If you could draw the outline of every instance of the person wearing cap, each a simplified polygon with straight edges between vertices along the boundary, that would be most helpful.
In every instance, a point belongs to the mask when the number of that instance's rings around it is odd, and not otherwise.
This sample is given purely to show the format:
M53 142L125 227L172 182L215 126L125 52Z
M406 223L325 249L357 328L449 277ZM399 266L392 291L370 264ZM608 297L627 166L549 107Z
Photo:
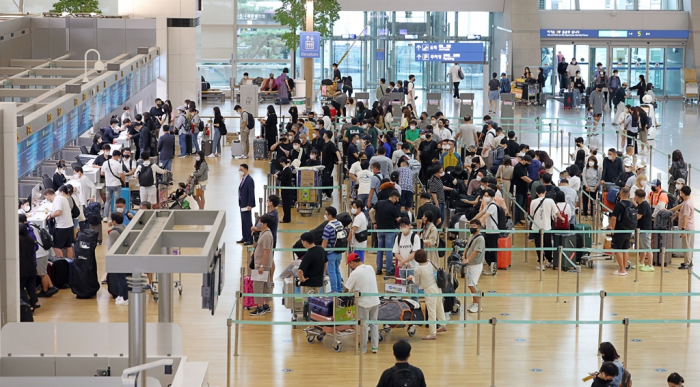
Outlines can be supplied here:
M616 186L621 187L619 188L625 187L627 182L630 177L634 176L634 167L631 159L625 159L623 165L623 172L619 174L617 178L614 181Z
M377 281L372 267L363 263L358 254L353 252L347 255L347 264L352 271L344 285L344 293L352 292L367 293L378 293ZM377 320L380 301L378 296L360 296L357 301L357 320ZM379 336L377 324L365 324L362 334L363 352L366 353L368 339L367 335L369 330L371 339L372 353L378 353Z
M371 135L368 134L363 137L364 148L364 152L368 159L374 157L376 152L375 153L375 148L372 144L372 139Z
M179 137L180 153L177 158L183 158L188 156L186 144L187 144L187 136L190 128L187 127L186 110L185 106L178 106L178 112L179 114L174 127L178 132Z
M659 211L665 210L668 202L668 196L663 190L661 186L661 182L658 178L651 181L651 191L648 196L648 200L653 209L652 220L655 220L656 216Z
M635 184L637 179L639 175L644 175L646 171L646 164L643 160L638 160L634 166L633 169L633 173L627 180L625 184L625 186L632 188ZM633 194L634 192L635 191L630 192Z

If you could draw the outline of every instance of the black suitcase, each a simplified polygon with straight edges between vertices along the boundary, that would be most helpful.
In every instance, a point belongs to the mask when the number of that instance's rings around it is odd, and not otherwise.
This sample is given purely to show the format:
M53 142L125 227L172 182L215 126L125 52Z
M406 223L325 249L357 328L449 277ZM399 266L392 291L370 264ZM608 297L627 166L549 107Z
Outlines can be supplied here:
M54 280L53 282L54 286L60 289L64 289L70 287L72 265L73 263L73 259L67 258L59 258L52 263L54 276Z
M213 141L211 140L204 140L202 143L203 149L205 156L207 156L211 154L213 149Z
M574 105L574 100L573 93L571 92L565 92L564 95L564 108L565 110L569 110L573 109Z
M79 232L74 244L75 258L72 266L70 286L72 291L78 299L85 299L90 298L96 295L100 288L100 284L98 278L95 252L97 244L98 233L90 229Z
M34 322L33 316L33 312L31 309L30 305L26 304L25 302L20 300L20 322Z
M577 239L576 234L570 233L554 233L553 236L553 246L558 247L576 249L577 247ZM562 253L562 270L576 269L566 258L567 256L573 263L576 258L576 253L572 251L565 251L565 249ZM553 255L553 267L558 269L558 252L555 251Z
M542 106L546 106L547 97L545 92L541 92L538 94L539 98L539 104Z
M652 249L671 248L668 242L668 238L674 234L652 234ZM657 266L661 266L660 252L653 252L653 265ZM664 267L670 265L672 261L672 253L666 251L664 259L665 263Z

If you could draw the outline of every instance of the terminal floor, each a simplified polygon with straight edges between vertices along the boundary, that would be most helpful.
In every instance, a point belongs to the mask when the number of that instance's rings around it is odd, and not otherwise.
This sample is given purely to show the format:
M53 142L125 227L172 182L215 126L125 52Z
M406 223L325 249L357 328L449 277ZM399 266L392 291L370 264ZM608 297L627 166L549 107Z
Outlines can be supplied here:
M234 243L240 238L240 219L237 205L238 165L243 161L231 159L227 149L221 158L209 159L210 169L206 209L227 209L227 229L222 240L228 246L226 284L214 317L200 308L201 274L183 274L183 294L175 297L175 321L182 326L185 338L184 352L192 361L210 361L210 386L226 386L226 320L231 312L238 285L243 249ZM240 356L232 359L232 386L298 386L315 385L358 386L358 360L353 350L354 337L345 339L342 353L335 353L328 342L308 344L302 329L293 330L288 326L248 326L241 330ZM496 330L496 385L578 385L583 377L598 367L596 352L598 327L594 325L514 325L498 324ZM698 325L672 324L632 324L629 329L628 366L639 385L662 385L670 372L680 372L688 381L700 378L697 362L700 333ZM481 355L476 356L476 326L450 325L448 332L439 334L438 341L423 341L419 338L427 334L427 328L419 328L416 336L410 339L413 349L411 362L423 369L429 385L465 384L486 385L490 382L491 326L481 328ZM36 321L127 322L128 307L115 306L104 285L94 300L77 300L68 289L45 301L35 316ZM553 298L523 298L509 297L484 299L482 318L522 320L575 320L575 299L571 297ZM544 281L540 283L533 252L525 264L523 253L514 253L512 269L499 272L496 277L482 276L479 285L480 290L501 293L555 293L557 273L551 270L544 272ZM638 319L685 319L687 298L666 296L661 304L658 297L606 298L604 316L605 320ZM653 273L639 273L639 282L634 282L634 273L625 278L609 275L616 267L607 260L592 270L584 267L581 277L581 292L659 292L660 267ZM669 136L659 136L660 148L667 153L677 147L684 150L686 157L699 157L691 151L700 142L696 134L697 116L680 110L680 102L672 101L662 118ZM393 363L391 344L397 340L409 338L405 330L395 329L380 346L379 353L365 355L363 385L375 385L382 371ZM676 270L681 258L676 258L664 275L664 292L686 292L688 272ZM281 229L308 230L322 221L322 212L304 219L294 211L291 224L281 225ZM594 296L581 298L580 320L598 320L600 298ZM258 195L262 197L268 162L249 160ZM604 325L603 340L613 342L622 356L624 327L620 325ZM175 159L173 170L177 181L183 181L193 168L194 159ZM291 315L276 298L272 313L256 319L289 322ZM574 273L562 273L561 292L575 292L576 279ZM275 253L278 274L292 260L291 253ZM157 322L157 304L150 298L147 304L148 322ZM280 234L280 247L291 247L298 234ZM106 245L97 250L99 272L103 274ZM541 115L533 108L517 107L516 115ZM559 103L549 103L546 115L564 114L553 107ZM694 301L691 318L699 316L700 302ZM524 236L518 235L513 246L524 246ZM367 263L374 265L375 256L369 253ZM231 110L228 101L222 111L225 115ZM276 281L275 292L281 292L281 281ZM693 288L698 289L700 281L693 279ZM468 313L467 320L476 319L476 315ZM211 105L203 108L204 114L211 111ZM336 194L332 205L340 206ZM463 282L458 291L464 291Z

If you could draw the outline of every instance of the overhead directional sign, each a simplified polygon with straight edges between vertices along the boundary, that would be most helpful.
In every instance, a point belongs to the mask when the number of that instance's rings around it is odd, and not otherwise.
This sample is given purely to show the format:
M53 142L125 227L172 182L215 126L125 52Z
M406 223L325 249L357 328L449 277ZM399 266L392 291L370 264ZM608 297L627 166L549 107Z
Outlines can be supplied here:
M428 61L433 62L449 62L472 63L484 63L484 42L474 42L472 43L421 43L415 44L415 61L424 62Z
M320 58L320 32L300 32L300 58Z
M653 39L689 39L689 30L592 30L544 29L540 29L540 37L584 38L630 38Z

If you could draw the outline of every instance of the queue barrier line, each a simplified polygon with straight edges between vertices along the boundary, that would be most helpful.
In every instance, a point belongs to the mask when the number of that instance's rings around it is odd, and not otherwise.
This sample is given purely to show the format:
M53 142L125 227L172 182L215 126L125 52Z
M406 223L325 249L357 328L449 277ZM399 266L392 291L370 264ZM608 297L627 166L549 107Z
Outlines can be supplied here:
M602 292L561 293L485 293L481 294L477 293L411 293L410 295L418 298L435 297L466 297L489 298L540 298L563 297L600 297ZM315 294L293 293L239 293L240 297L281 298L339 297L395 297L400 293L366 293L358 292L357 294L353 293L323 293ZM700 296L700 292L616 292L612 293L604 292L606 297L655 297L659 296L680 297L696 297Z
M331 326L354 325L359 325L360 321L356 320L340 321L323 321L319 322L313 321L275 321L253 320L231 320L231 323L235 324L246 325L262 325L273 326L277 325L284 326Z
M340 186L325 186L303 187L291 187L271 186L267 186L267 189L291 190L324 190L335 189L339 189L342 187Z
M572 234L617 234L615 233L624 234L634 234L636 230L558 230L553 229L549 230L542 230L546 234L559 234L563 233ZM481 229L479 233L486 234L538 234L540 230L519 230L515 229L501 230L491 230ZM640 230L641 233L666 234L700 233L700 230ZM447 232L468 232L470 229L448 228ZM399 232L395 230L381 230L380 232Z

